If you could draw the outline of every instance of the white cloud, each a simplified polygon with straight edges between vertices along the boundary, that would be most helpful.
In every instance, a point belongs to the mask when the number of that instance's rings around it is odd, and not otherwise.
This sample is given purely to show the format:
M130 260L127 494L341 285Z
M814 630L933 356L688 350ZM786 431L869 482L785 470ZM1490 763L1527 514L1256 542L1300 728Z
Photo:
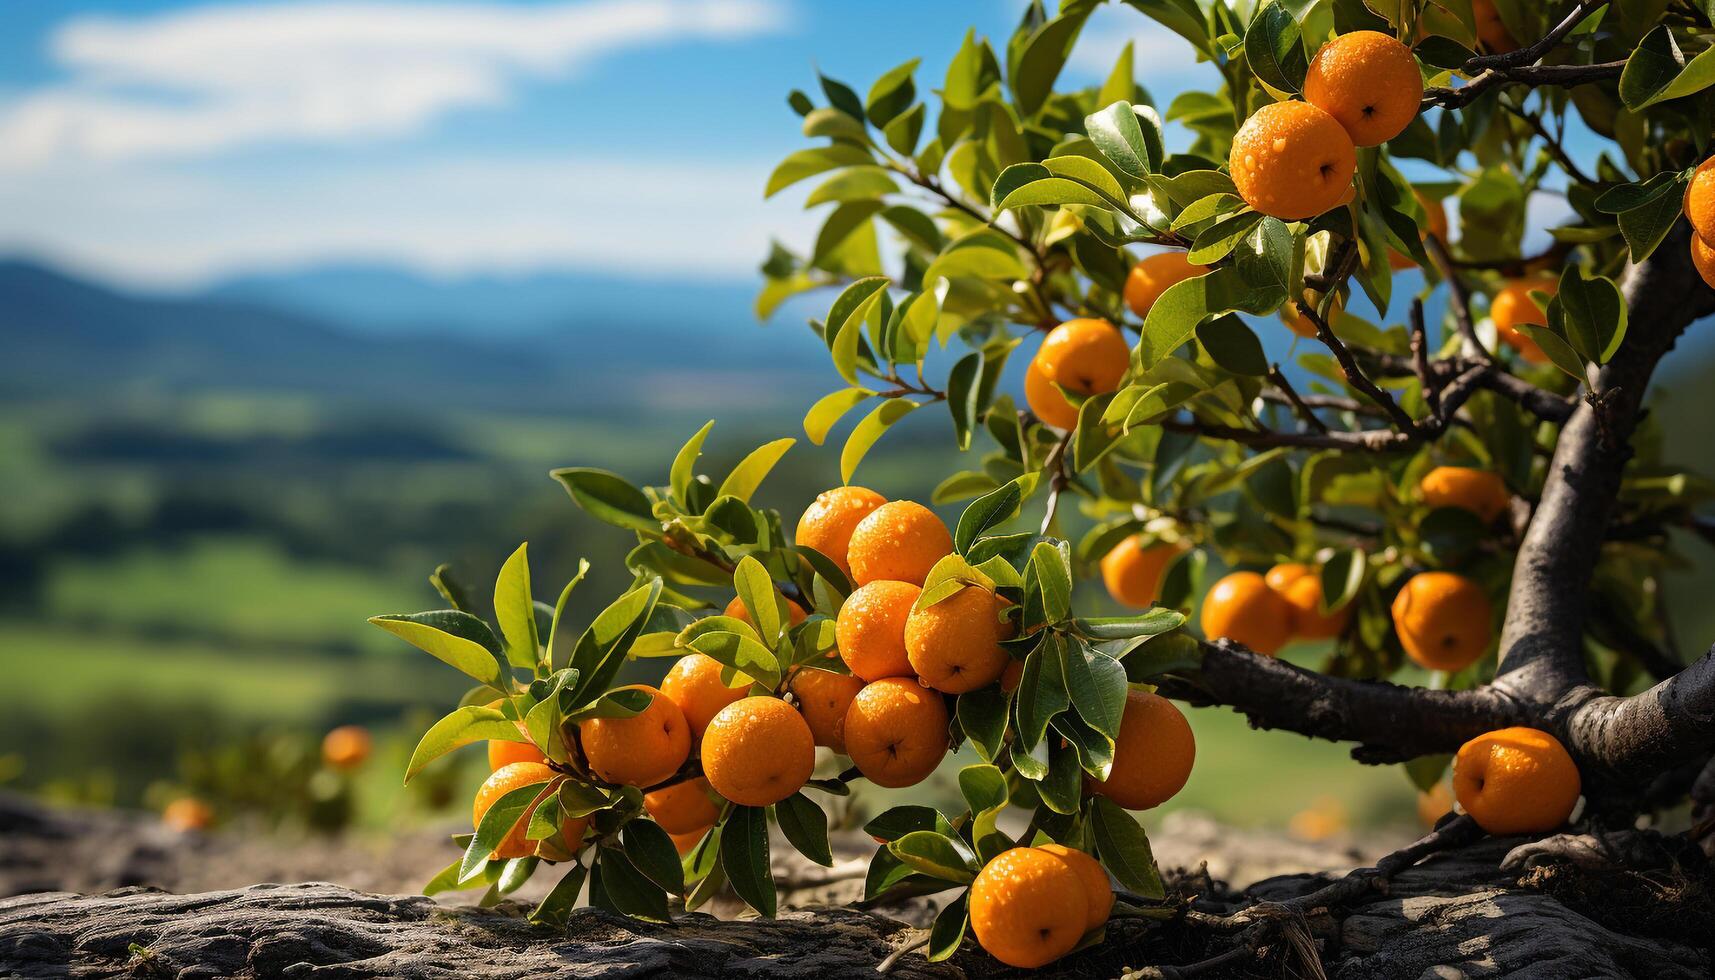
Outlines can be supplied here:
M453 109L504 103L521 78L564 77L592 60L624 49L691 38L736 38L780 29L786 14L775 0L608 0L523 6L491 4L411 4L396 2L253 4L201 8L141 18L81 17L66 22L51 38L51 56L71 77L0 103L0 166L36 169L75 160L116 161L147 157L196 155L261 142L319 142L382 138L415 132Z
M344 163L281 174L199 172L153 164L134 164L120 176L96 164L78 164L0 181L0 252L23 252L107 278L148 286L194 286L237 273L343 262L398 264L430 274L502 273L572 267L639 276L683 276L707 279L754 278L771 236L799 242L813 239L815 219L784 198L764 204L761 193L771 160L686 167L613 158L550 155L464 157L365 164Z

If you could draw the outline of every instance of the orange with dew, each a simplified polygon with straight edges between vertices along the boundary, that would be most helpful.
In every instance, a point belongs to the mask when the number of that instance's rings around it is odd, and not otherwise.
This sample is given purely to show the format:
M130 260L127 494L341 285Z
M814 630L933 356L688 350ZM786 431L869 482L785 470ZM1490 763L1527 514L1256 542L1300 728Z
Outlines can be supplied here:
M906 677L891 677L868 684L853 698L844 723L845 751L863 775L878 787L899 788L914 785L932 773L946 754L949 746L949 715L941 695Z
M1108 798L1126 809L1143 810L1158 806L1178 793L1187 782L1195 760L1195 737L1182 712L1169 700L1151 692L1130 690L1116 740L1112 767L1106 780L1085 779L1090 791Z
M1190 263L1184 251L1172 250L1147 256L1140 260L1129 270L1123 286L1123 298L1129 309L1140 318L1147 318L1149 311L1164 292L1177 283L1207 273L1208 267Z
M982 948L1002 963L1022 969L1032 969L1046 965L1070 952L1084 936L1089 918L1084 884L1068 862L1040 848L1020 847L1004 851L987 864L972 883L968 897L971 930Z
M693 739L700 738L714 716L723 708L748 695L752 681L745 675L734 672L730 684L723 682L722 675L725 669L718 661L701 653L691 653L677 660L661 682L661 693L681 711Z
M1129 535L1116 544L1100 561L1101 576L1108 593L1119 603L1137 608L1148 608L1158 600L1165 570L1175 557L1187 548L1182 543L1157 541L1146 546L1140 535Z
M836 620L836 642L841 658L852 673L865 681L873 681L888 677L912 675L913 671L905 644L905 631L911 610L921 592L918 586L909 582L878 580L859 587L843 603Z
M978 586L967 586L942 601L909 614L904 637L909 663L921 683L944 693L962 694L997 682L1012 659L1000 645L1005 627L999 616L1002 601L992 591Z
M710 786L722 797L741 806L769 806L795 794L809 779L814 769L815 752L813 735L803 717L781 699L765 696L751 696L726 707L713 719L703 737L702 756L705 776Z
M1290 640L1292 633L1292 609L1285 599L1268 586L1264 576L1253 571L1232 572L1219 580L1205 596L1200 615L1201 628L1208 639L1225 638L1261 654L1272 655Z
M1077 874L1084 888L1087 908L1086 933L1107 923L1114 901L1114 893L1107 873L1096 859L1085 852L1057 843L1048 843L1036 847L1061 859Z
M795 671L788 685L797 700L799 710L811 730L816 745L827 747L840 754L845 754L844 725L846 714L852 701L865 684L864 680L854 675L804 668Z
M1356 166L1356 152L1350 136L1335 118L1322 109L1304 102L1291 101L1268 104L1257 111L1237 130L1229 158L1229 170L1241 197L1256 211L1285 220L1297 220L1317 216L1338 205L1351 186Z
M1396 634L1409 657L1425 669L1453 672L1463 669L1480 659L1490 646L1493 636L1491 603L1481 587L1465 576L1443 571L1420 572L1409 579L1396 595L1391 608Z
M1391 35L1369 30L1348 32L1322 45L1309 65L1303 88L1306 101L1326 111L1340 123L1356 146L1376 146L1398 136L1417 116L1425 87L1416 57L1409 48Z
M916 502L900 500L884 504L862 520L853 532L848 553L854 584L861 585L880 580L907 582L920 587L934 565L953 551L952 537L946 526L934 512Z
M687 759L691 746L691 734L684 714L675 702L658 689L645 685L628 685L614 690L641 690L653 696L645 710L631 717L595 718L578 723L579 736L589 768L600 778L609 783L647 787L664 781L675 774Z
M1459 804L1485 831L1493 835L1540 834L1560 828L1570 816L1581 792L1580 773L1568 752L1552 734L1530 728L1514 727L1485 733L1463 744L1453 761L1453 789Z
M852 534L858 523L887 501L883 496L867 488L845 485L822 492L800 517L794 538L795 544L812 548L830 559L850 577L847 553Z

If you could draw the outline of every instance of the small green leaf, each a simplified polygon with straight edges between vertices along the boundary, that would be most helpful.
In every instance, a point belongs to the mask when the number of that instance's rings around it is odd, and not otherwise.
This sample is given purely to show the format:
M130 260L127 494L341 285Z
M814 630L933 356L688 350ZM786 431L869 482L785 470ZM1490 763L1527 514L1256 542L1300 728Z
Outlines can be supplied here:
M1124 173L1139 180L1159 171L1163 160L1163 139L1160 121L1152 108L1132 106L1128 100L1109 105L1098 112L1085 117L1086 130L1091 140L1102 154Z
M919 403L906 398L891 398L879 405L855 426L849 435L841 453L840 464L842 482L849 484L857 466L869 450L885 431L905 416L919 407Z
M1070 615L1072 582L1069 556L1063 544L1058 545L1048 541L1041 541L1032 549L1030 567L1039 588L1046 622L1052 624L1062 622Z
M1627 328L1627 304L1618 286L1606 276L1586 276L1584 269L1575 263L1567 265L1563 271L1556 299L1561 317L1558 324L1564 331L1573 349L1587 361L1605 363L1618 348Z
M770 689L778 688L781 677L781 669L775 653L757 640L735 633L718 631L703 633L691 641L688 646L743 674Z
M1105 797L1098 796L1091 799L1090 824L1100 860L1123 886L1145 898L1160 899L1165 897L1165 891L1146 833L1132 816L1117 804Z
M822 445L831 429L847 412L876 393L868 389L859 387L849 387L835 391L817 401L806 414L803 422L806 435L814 445Z
M661 529L661 522L655 517L649 500L642 492L617 474L605 470L579 467L558 469L551 472L551 476L562 483L577 505L593 517L611 525L658 535Z
M941 962L955 955L962 941L968 924L968 892L963 892L947 903L937 915L931 927L928 947L925 954L928 962Z
M1059 644L1062 658L1062 671L1070 699L1081 717L1097 731L1111 739L1117 736L1127 701L1127 681L1125 669L1118 661L1090 647L1079 638L1067 638Z
M715 423L710 419L680 448L671 465L669 479L671 491L682 506L689 507L690 488L694 480L694 466L701 453L704 442Z
M455 709L435 723L421 738L408 763L405 778L406 783L429 763L455 749L478 741L495 740L521 742L528 742L528 738L519 728L516 722L499 709L478 705L468 705Z
M494 802L484 814L466 850L460 866L458 882L463 884L482 872L495 848L505 839L533 805L548 792L547 786L553 777L551 773L536 782L513 789Z
M1047 100L1088 14L1088 9L1062 15L1049 21L1037 30L1024 45L1010 73L1009 79L1020 115L1024 117L1034 116Z
M504 562L496 581L493 600L495 615L505 641L507 659L513 666L533 671L538 665L540 641L538 635L534 604L532 597L526 543L524 543Z
M563 876L532 910L529 917L530 921L558 928L563 928L575 906L587 874L586 868L582 864L572 863Z
M614 910L631 917L651 921L670 921L666 891L635 866L624 849L605 844L599 848L595 867L602 891ZM597 887L592 883L592 894Z
M957 696L956 715L961 729L981 758L989 762L995 762L1003 741L1007 719L1008 700L997 684Z
M1367 557L1364 551L1358 549L1338 550L1320 565L1320 581L1322 597L1321 612L1326 615L1344 608L1355 598L1363 583L1367 568Z
M954 547L959 554L967 554L971 546L986 532L1007 522L1016 517L1024 498L1023 489L1018 480L1011 480L997 489L982 496L968 505L959 518L954 535Z
M1618 84L1619 94L1626 107L1635 112L1663 100L1694 92L1715 81L1715 63L1701 67L1691 78L1684 78L1689 68L1670 27L1660 23L1645 36L1628 58Z
M868 150L849 143L835 143L828 146L797 151L784 159L770 175L765 190L764 198L771 197L781 190L810 176L843 167L874 163L873 158Z
M670 836L659 825L647 820L634 819L627 822L620 832L624 852L636 869L670 894L682 895L686 889L680 857Z
M734 805L721 828L720 851L721 865L735 892L752 908L765 918L774 918L777 908L776 884L771 877L766 808Z
M977 870L975 857L960 839L929 830L919 830L911 832L888 844L889 851L898 859L918 872L935 878L960 884L969 884L974 879Z
M794 438L782 438L768 443L753 451L733 469L717 490L717 497L731 496L746 503L778 461L796 443Z
M1220 367L1235 374L1253 377L1267 375L1269 368L1269 362L1261 344L1253 331L1237 315L1225 314L1199 324L1195 330L1196 337L1210 357Z
M1244 49L1248 65L1260 80L1276 90L1292 93L1298 93L1303 87L1308 65L1299 25L1285 5L1276 0L1272 0L1257 13L1244 33Z
M827 816L820 806L799 792L775 804L776 820L784 836L803 856L820 865L830 867L834 864L830 847Z
M1542 349L1554 366L1581 383L1586 382L1584 361L1576 351L1556 332L1546 327L1534 324L1522 323L1517 325Z
M480 682L499 688L503 674L500 659L503 655L500 642L486 624L470 614L451 609L423 613L385 615L370 618L369 622L395 635Z

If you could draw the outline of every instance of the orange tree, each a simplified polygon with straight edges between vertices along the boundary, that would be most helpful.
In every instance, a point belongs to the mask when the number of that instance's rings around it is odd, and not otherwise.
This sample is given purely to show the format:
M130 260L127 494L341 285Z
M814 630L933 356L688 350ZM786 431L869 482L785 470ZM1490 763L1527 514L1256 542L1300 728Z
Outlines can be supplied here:
M1056 87L1095 1L1067 0L1051 15L1038 0L999 47L968 33L938 89L919 90L912 60L858 92L832 78L788 98L809 140L767 178L769 196L815 177L808 205L831 205L810 253L773 249L758 313L811 289L834 296L813 327L844 384L810 408L802 426L813 444L861 409L839 455L845 481L886 430L917 410L944 404L956 450L974 457L938 485L932 503L968 500L950 533L932 514L853 487L818 500L797 530L749 500L791 439L764 445L718 481L696 469L707 426L672 460L666 484L641 489L599 468L555 472L580 508L636 536L633 586L579 631L564 621L569 583L553 606L537 602L521 547L499 574L492 628L441 574L434 579L454 609L375 620L480 684L422 740L410 770L471 741L516 745L481 799L464 855L429 886L515 888L544 860L570 868L536 913L562 918L588 876L593 903L634 916L666 918L671 894L692 908L726 885L762 914L774 913L768 821L811 860L830 861L823 798L866 776L887 786L914 783L954 744L970 748L961 813L904 805L875 817L868 895L957 891L934 924L928 956L949 956L971 923L984 947L1015 965L1043 962L1101 934L1105 880L1068 851L1095 855L1132 911L1164 899L1143 830L1131 814L1176 792L1193 750L1173 700L1233 707L1258 725L1351 743L1358 761L1402 764L1428 790L1455 754L1462 816L1378 866L1384 874L1470 833L1550 832L1584 799L1583 821L1612 824L1685 797L1715 747L1715 659L1686 664L1673 649L1661 594L1675 527L1711 535L1696 511L1712 484L1664 464L1643 423L1650 375L1689 323L1715 310L1715 249L1715 173L1705 164L1715 103L1710 3L1582 0L1128 0L1218 70L1222 85L1156 106L1136 83L1129 45L1100 87ZM1132 616L1092 619L1072 607L1073 581L1097 571ZM682 657L664 690L613 685L628 657ZM1542 195L1564 200L1564 220L1526 255L1527 203ZM1281 329L1307 347L1287 369L1269 358L1256 332ZM853 754L854 767L811 779L811 742ZM1328 644L1318 670L1270 656L1298 638ZM1387 679L1413 660L1436 682L1409 687ZM1072 505L1094 526L1071 543L1061 532ZM1031 814L1021 837L998 829L1008 806ZM1164 120L1190 134L1170 147ZM1310 896L1331 902L1363 882ZM1205 586L1211 561L1230 573Z

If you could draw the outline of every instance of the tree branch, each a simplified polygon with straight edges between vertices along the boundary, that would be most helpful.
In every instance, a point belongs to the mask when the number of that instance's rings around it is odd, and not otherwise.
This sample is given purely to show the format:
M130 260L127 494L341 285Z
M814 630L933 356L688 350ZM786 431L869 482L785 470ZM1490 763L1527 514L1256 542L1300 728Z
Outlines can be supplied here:
M1398 427L1407 435L1416 435L1419 431L1416 422L1398 404L1391 396L1374 384L1360 368L1350 350L1332 331L1324 317L1310 304L1301 301L1296 303L1297 309L1315 325L1318 339L1334 354L1348 383L1384 410Z
M1304 400L1283 374L1278 364L1271 364L1267 377L1284 396L1299 415L1311 429L1319 433L1329 433L1329 428Z
M1496 364L1496 359L1477 337L1469 305L1469 294L1445 245L1437 235L1425 235L1425 244L1431 258L1438 266L1449 287L1450 303L1457 329L1469 347L1473 349L1481 361L1488 364Z
M1619 77L1628 62L1621 60L1591 65L1538 65L1486 70L1460 88L1432 88L1425 91L1422 108L1427 109L1436 106L1457 110L1469 105L1488 90L1502 84L1519 84L1531 87L1545 86L1568 87Z
M1550 31L1532 45L1509 52L1477 56L1468 60L1463 67L1467 73L1476 73L1488 68L1503 69L1535 64L1562 41L1567 34L1593 12L1607 4L1608 0L1584 0L1571 11Z

